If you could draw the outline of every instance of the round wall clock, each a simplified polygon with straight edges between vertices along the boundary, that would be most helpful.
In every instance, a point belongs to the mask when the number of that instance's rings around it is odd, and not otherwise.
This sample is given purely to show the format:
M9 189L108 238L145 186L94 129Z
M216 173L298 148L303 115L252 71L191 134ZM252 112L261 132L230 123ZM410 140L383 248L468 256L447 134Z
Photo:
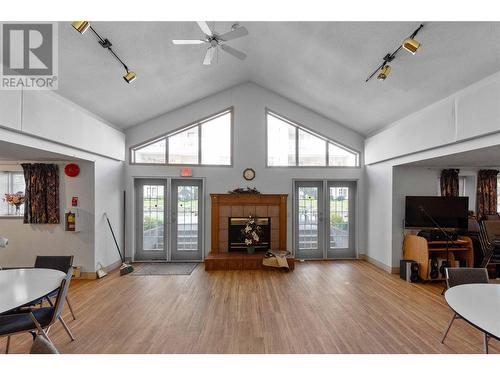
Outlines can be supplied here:
M245 180L250 181L254 179L255 177L255 172L252 168L248 168L243 171L243 178L244 176Z

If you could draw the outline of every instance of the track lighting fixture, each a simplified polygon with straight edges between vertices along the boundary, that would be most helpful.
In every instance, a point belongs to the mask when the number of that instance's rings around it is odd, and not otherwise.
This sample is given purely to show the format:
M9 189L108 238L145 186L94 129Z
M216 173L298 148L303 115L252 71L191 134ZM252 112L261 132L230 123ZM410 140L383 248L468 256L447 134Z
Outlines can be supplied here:
M88 21L74 21L72 24L72 25L80 34L84 34L86 32L90 25L90 22Z
M89 28L94 33L97 38L99 43L102 47L106 49L118 60L125 70L125 73L123 77L126 82L130 83L136 79L136 73L130 70L127 66L118 56L112 49L112 43L106 38L101 37L95 30L91 25L89 21L73 21L72 25L80 34L84 34Z
M388 63L393 61L399 51L403 48L408 51L414 55L419 48L421 44L416 40L414 38L423 27L425 25L421 24L408 38L406 38L403 42L395 51L391 53L387 53L383 58L383 62L377 68L364 82L368 82L375 74L379 73L376 78L380 80L385 80L391 71L391 67Z
M389 74L391 70L391 69L390 65L386 64L380 70L380 72L377 77L378 80L382 80L382 81L386 79Z
M419 42L412 38L407 38L403 43L403 48L414 55L417 51L420 46L420 44Z

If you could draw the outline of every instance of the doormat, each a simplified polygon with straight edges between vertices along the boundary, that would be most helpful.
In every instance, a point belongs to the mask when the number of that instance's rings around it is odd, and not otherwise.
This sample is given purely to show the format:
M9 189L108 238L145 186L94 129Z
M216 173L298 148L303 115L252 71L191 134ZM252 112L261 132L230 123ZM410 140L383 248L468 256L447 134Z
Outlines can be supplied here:
M138 269L131 274L138 276L159 275L190 275L193 271L198 265L198 263L143 263L136 266Z

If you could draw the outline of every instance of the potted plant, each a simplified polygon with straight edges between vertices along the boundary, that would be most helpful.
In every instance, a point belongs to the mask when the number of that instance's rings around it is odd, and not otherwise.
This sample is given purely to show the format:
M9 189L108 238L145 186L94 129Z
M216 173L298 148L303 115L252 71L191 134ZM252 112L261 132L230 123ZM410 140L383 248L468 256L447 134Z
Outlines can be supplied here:
M244 242L247 247L247 252L252 255L255 251L255 245L260 244L260 238L262 230L258 224L256 218L249 216L245 226L242 230L243 238L244 236Z
M4 194L4 196L3 200L8 204L12 206L15 206L16 210L15 215L20 215L20 206L24 203L25 199L25 194L21 191L18 192L14 194L7 194L9 193Z

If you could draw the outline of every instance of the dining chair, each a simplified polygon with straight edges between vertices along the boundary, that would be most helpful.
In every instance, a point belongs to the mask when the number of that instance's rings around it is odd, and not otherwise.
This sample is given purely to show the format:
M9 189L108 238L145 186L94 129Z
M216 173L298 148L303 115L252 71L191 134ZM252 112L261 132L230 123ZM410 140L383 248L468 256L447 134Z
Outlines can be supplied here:
M62 272L67 273L69 269L73 267L73 256L37 256L35 262L34 268L41 268L58 270ZM69 308L72 316L74 320L76 320L76 316L73 310L72 305L70 301L69 296L66 296L66 301ZM46 297L48 299L56 297L56 292Z
M451 288L455 286L467 284L485 284L489 283L488 274L486 268L470 268L460 267L458 268L445 268L446 274L446 279L447 287ZM446 337L454 321L461 318L458 314L454 313L449 323L447 328L442 337L441 343L444 343ZM485 333L484 340L486 354L488 351L488 337Z
M11 336L17 334L35 331L46 339L50 343L52 343L48 335L50 328L59 320L72 341L74 341L74 337L69 328L64 321L61 316L69 287L73 270L70 269L61 283L55 302L52 306L39 308L31 308L28 310L19 310L19 312L12 314L0 316L0 337L7 337L6 354L9 350Z

